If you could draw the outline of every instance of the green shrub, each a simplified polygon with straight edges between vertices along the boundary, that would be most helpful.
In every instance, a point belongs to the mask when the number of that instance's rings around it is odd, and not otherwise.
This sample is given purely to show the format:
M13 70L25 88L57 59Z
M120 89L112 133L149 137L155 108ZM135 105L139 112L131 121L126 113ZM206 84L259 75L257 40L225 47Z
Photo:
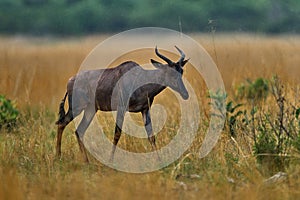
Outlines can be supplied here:
M256 141L253 148L257 161L261 166L264 171L271 174L279 170L284 170L284 163L281 157L280 158L281 149L278 149L278 145L276 140L276 136L271 133L270 130L266 129L267 128L260 127L259 133Z
M235 104L231 101L227 103L226 108L226 125L228 128L231 136L235 137L237 133L236 132L237 121L238 117L244 113L245 112L237 109L242 106L242 104L238 104L234 105Z
M236 132L237 120L239 116L243 114L243 111L239 110L239 108L243 105L241 104L235 104L232 100L227 103L226 102L227 98L227 94L223 94L222 92L218 91L214 93L212 91L209 96L212 100L213 101L209 104L213 107L214 111L213 115L221 118L225 120L224 128L229 132L231 136L235 137L236 136Z
M268 111L259 107L259 109L257 114L256 123L254 123L254 135L257 134L254 138L254 154L257 158L258 163L261 163L269 172L273 172L285 170L289 165L293 152L292 148L294 147L299 150L300 148L299 146L300 142L297 122L300 112L297 108L297 106L293 105L287 97L286 99L286 92L285 85L281 81L278 76L274 76L270 81L270 93L271 93L276 106L271 106Z
M297 135L293 143L294 148L298 151L299 154L300 152L300 108L296 109L295 113L295 117L298 123L297 126L298 124L298 130L295 131L298 131Z
M237 92L236 96L238 99L242 99L246 98L248 100L252 100L256 101L265 99L268 96L270 88L269 86L269 82L267 79L261 78L257 78L256 80L252 81L249 79L247 79L247 83L246 84L242 84L237 87Z
M5 128L9 130L10 130L14 127L15 127L17 119L19 112L16 108L12 101L6 98L5 96L1 95L0 96L0 129Z
M257 155L259 163L260 162L261 162L263 156L272 156L278 154L277 144L276 143L276 139L274 135L269 132L268 131L267 129L260 127L260 132L258 136L257 140L254 145L254 154Z

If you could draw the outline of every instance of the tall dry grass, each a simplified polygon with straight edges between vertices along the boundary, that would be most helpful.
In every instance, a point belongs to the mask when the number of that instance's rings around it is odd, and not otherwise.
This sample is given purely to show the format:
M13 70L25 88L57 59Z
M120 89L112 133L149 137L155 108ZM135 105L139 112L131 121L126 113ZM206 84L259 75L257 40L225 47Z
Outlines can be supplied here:
M0 130L0 199L139 199L143 198L156 199L229 199L296 199L300 197L299 188L300 183L299 174L299 164L292 165L285 170L289 175L288 179L279 184L269 185L264 184L265 175L259 167L251 151L251 144L243 143L241 137L234 141L224 132L213 151L202 160L197 157L209 119L205 108L208 104L207 91L204 83L200 76L195 77L194 69L190 66L186 67L185 76L197 90L202 114L198 135L189 149L179 160L165 168L155 172L143 174L128 174L110 169L91 157L91 164L87 165L83 163L74 134L74 125L70 125L64 134L62 147L63 157L59 161L55 156L56 128L54 124L58 104L63 96L68 78L76 73L81 63L86 56L97 44L109 36L93 36L95 37L63 39L6 37L0 38L0 93L16 101L21 113L17 128L11 132ZM248 78L253 79L260 77L270 78L273 74L278 74L283 82L287 84L292 91L298 87L300 73L299 66L300 38L296 36L271 37L250 35L204 35L194 34L193 38L202 44L217 64L223 78L229 97L232 98L236 86ZM155 100L164 105L167 111L168 120L165 126L157 136L158 147L167 144L174 135L179 121L178 114L178 104L170 92L166 91ZM149 141L134 138L123 134L120 141L120 147L134 151L142 152L150 149ZM112 139L113 125L113 117L109 114L99 113L101 122L108 137ZM129 54L134 60L144 62L148 60L146 56L142 58L134 54ZM293 93L289 92L288 98L298 101ZM140 115L133 115L134 119L140 124ZM274 108L274 102L268 100L267 104Z
M20 105L29 103L46 105L51 108L55 107L63 95L68 78L77 72L83 60L96 45L109 36L99 36L99 37L65 39L59 39L59 40L43 38L38 39L32 38L0 38L0 93L17 100ZM300 39L296 36L274 37L267 37L251 35L215 35L214 37L209 35L192 35L192 37L202 45L208 52L217 64L225 84L227 91L234 85L249 78L262 77L269 77L275 74L279 74L282 80L290 83L294 85L299 84L299 68L300 58L298 55L300 48ZM134 61L145 61L150 59L139 54L132 58ZM186 76L191 76L194 74L191 68L187 67L185 72ZM111 47L112 50L119 47Z

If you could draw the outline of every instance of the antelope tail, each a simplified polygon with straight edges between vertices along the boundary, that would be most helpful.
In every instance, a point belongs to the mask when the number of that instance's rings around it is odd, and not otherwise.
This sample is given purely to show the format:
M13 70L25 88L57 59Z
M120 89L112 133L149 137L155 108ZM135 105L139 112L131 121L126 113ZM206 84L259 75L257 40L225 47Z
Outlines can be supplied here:
M67 91L66 93L60 104L59 109L59 117L58 122L57 120L55 124L57 124L57 125L63 122L65 117L65 111L64 107L67 95L68 95Z

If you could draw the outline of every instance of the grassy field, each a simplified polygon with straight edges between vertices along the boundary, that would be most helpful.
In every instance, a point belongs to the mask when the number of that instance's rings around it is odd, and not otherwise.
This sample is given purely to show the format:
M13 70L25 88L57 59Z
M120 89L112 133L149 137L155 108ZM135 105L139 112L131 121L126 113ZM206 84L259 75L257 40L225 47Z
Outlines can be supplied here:
M184 75L190 82L196 91L200 104L201 120L197 136L190 148L177 161L158 171L142 174L128 174L111 169L102 164L90 155L91 164L83 163L74 132L74 124L69 125L64 133L62 143L62 159L55 158L56 128L55 123L59 103L64 94L68 78L77 72L82 61L91 50L108 36L60 39L42 38L0 37L0 94L4 94L7 98L14 100L20 112L16 127L12 130L0 129L0 199L157 199L300 199L300 133L299 129L300 117L295 114L300 105L299 99L300 69L300 40L299 36L284 36L278 37L251 35L190 35L205 48L217 64L224 81L228 97L227 101L235 105L242 103L243 105L231 111L227 109L227 121L221 137L212 152L202 160L197 157L209 122L207 89L201 77L195 75L193 67L188 64ZM168 143L176 133L180 117L178 105L170 91L165 91L155 101L165 106L168 118L165 125L156 138L159 147ZM138 152L149 150L150 146L146 139L138 139L123 134L119 143L122 148ZM104 132L111 139L114 128L112 115L105 113L99 113ZM254 83L259 77L268 82L268 87L263 98L259 96ZM265 180L280 171L285 172L287 176L273 183ZM133 60L143 62L150 57L132 54ZM140 123L139 115L132 115L135 120ZM231 117L236 121L230 121Z

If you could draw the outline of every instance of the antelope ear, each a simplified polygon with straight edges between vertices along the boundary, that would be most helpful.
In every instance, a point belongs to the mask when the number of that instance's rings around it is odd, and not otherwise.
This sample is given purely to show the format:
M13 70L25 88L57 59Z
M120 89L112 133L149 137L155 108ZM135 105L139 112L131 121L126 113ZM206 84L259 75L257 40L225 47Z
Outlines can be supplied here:
M183 61L181 67L183 68L185 64L190 60L188 59L187 59ZM178 62L178 64L179 64L179 63Z
M152 64L154 67L159 69L163 67L163 64L155 60L151 59L150 59Z

